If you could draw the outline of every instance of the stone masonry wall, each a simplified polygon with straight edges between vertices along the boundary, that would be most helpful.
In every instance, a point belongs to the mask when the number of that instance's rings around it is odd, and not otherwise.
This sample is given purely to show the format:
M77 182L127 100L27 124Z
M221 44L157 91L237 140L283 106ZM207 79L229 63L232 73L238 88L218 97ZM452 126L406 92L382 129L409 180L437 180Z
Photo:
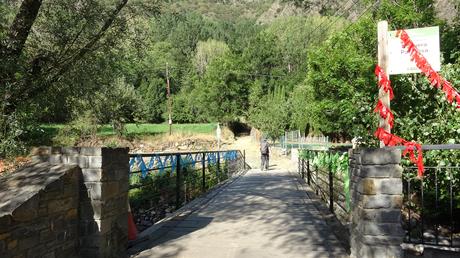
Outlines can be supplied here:
M400 166L401 150L383 148L379 149L371 149L349 150L351 177L350 187L351 193L351 201L352 219L350 236L351 253L351 257L402 257L402 250L400 245L403 241L403 237L404 233L401 226L401 209L403 197L402 192L402 167Z
M28 166L0 179L0 257L4 258L15 257L22 257L26 258L39 257L49 258L60 257L77 257L78 237L78 231L79 181L80 169L76 166L52 165L48 163L41 163Z
M73 164L77 165L81 168L82 176L82 182L80 186L79 215L79 251L80 257L126 257L126 251L128 240L127 236L128 228L128 196L129 180L128 176L129 168L128 148L88 148L84 147L60 148L43 147L34 150L34 160L45 161L54 164Z

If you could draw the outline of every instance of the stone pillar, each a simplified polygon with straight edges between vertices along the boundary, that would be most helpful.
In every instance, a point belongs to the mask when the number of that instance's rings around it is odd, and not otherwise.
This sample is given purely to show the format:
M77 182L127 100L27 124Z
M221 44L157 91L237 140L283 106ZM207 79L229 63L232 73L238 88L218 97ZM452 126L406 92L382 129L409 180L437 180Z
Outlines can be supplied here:
M401 225L401 210L403 197L402 190L402 173L403 169L400 165L401 151L397 149L382 148L380 149L372 149L350 150L349 154L350 160L350 168L351 180L350 184L351 198L351 213L352 219L350 236L351 257L402 257L403 253L400 245L403 242L404 232Z
M79 249L80 257L126 257L128 224L128 196L129 180L128 176L129 170L129 161L128 148L102 148L78 147L60 148L42 147L35 150L33 159L36 160L49 162L53 164L76 164L81 168L82 174L80 189L79 220Z

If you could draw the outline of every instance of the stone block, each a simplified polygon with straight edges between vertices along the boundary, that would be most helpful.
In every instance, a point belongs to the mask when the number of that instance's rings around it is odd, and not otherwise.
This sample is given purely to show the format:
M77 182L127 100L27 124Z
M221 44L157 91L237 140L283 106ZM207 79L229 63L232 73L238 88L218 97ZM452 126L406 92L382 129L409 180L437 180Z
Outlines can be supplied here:
M64 159L65 157L66 163L67 164L73 164L78 165L79 163L79 161L80 155L70 154L63 155Z
M35 163L48 162L49 158L49 156L40 156L36 155L38 156L32 156L31 159L32 162Z
M58 216L60 217L56 217L50 220L50 227L51 231L53 231L57 232L65 230L67 226L67 222L64 218L63 216Z
M361 196L362 200L362 207L365 209L375 209L390 208L392 203L392 196L384 195L377 195L369 196L363 195L365 196Z
M62 154L62 147L51 147L51 154Z
M365 209L371 209L392 208L401 208L402 206L403 196L401 195L389 195L380 194L376 195L361 195L359 200L358 201L360 202L360 206Z
M362 151L360 155L361 159L361 164L370 165L379 165L396 164L400 164L401 158L401 150L392 148L377 148L375 149L362 149Z
M377 258L383 258L381 257L390 258L398 258L403 257L402 247L398 246L382 246L368 245L364 245L359 249L358 256L356 257Z
M36 147L32 148L31 153L32 156L47 156L51 154L51 147L42 146L40 147Z
M65 215L65 219L68 220L77 219L78 217L78 209L74 208L72 208L68 210Z
M404 234L404 233L400 224L401 223L385 223L375 222L361 221L358 226L358 230L364 237L364 235L373 236L392 236L396 237L401 236L401 238Z
M127 179L128 180L123 180L119 181L119 194L126 195L129 191L129 180Z
M119 195L120 191L120 189L118 181L114 181L112 182L107 182L103 184L102 193L102 198L105 200L113 198Z
M18 241L17 239L13 239L13 240L8 241L7 245L7 249L10 250L11 250L15 249L18 245Z
M76 200L72 203L76 203L80 193L79 192L79 188L78 184L67 184L64 186L64 190L62 194L61 198L70 198L74 200Z
M91 168L102 168L102 156L90 156L88 157L89 159L89 163L88 167Z
M111 199L117 197L120 193L120 189L118 181L111 181L109 182L86 182L84 183L89 193L88 197L92 200L102 200L102 201Z
M8 238L11 234L9 233L3 233L1 234L0 235L0 240L4 240Z
M43 255L47 250L45 246L44 245L41 245L37 246L28 250L27 251L27 258L41 258Z
M392 164L390 165L370 165L362 166L360 169L359 176L365 178L371 177L376 178L388 178L386 177L395 178L401 178L403 170L403 169L400 165Z
M78 158L78 165L81 169L88 168L89 168L90 164L89 166L89 157L80 155Z
M395 245L399 246L403 241L403 237L401 236L363 236L362 239L362 243L366 244L367 245L372 245L397 246Z
M363 178L358 186L358 190L361 194L368 195L384 194L393 195L398 195L402 194L402 180L399 178Z
M43 255L42 258L56 258L55 253L54 251L50 252L49 252Z
M47 229L40 231L39 239L40 243L45 244L54 241L56 238L56 232L51 230L49 227L48 229Z
M98 219L101 213L102 213L101 208L101 206L96 206L94 209L92 203L89 201L83 201L79 203L80 218L83 219L91 219L95 218L95 212L98 215L96 216Z
M92 219L93 220L80 220L79 230L80 236L91 236L98 233L99 231L99 227L97 223Z
M395 195L391 197L391 208L399 208L399 210L402 206L403 202L403 196L401 195Z
M13 211L12 216L13 216L13 220L19 222L23 222L30 221L34 219L38 216L39 200L39 195L36 195L31 198L25 202Z
M86 182L97 182L101 181L103 172L104 171L100 168L93 169L85 168L86 169L82 169L83 181Z
M399 209L367 209L357 208L359 211L356 217L358 217L363 221L372 221L376 222L393 223L399 223L401 218L401 210Z
M82 258L90 258L99 257L99 248L95 247L91 248L85 247L80 249L79 256Z
M45 192L46 193L51 192L52 195L58 195L55 197L59 197L61 190L62 192L64 188L64 184L63 180L59 179L51 183L46 186L44 190ZM52 199L54 198L49 198ZM50 195L49 197L51 197Z
M62 147L61 150L61 154L68 155L79 155L80 153L80 148L78 147Z
M124 167L120 166L114 167L110 167L108 168L104 167L101 179L103 181L119 181L123 180L128 181L129 177L129 164L127 163L128 165Z
M375 195L376 193L376 189L375 180L371 178L364 178L366 179L362 179L358 187L358 191L363 194L368 195Z
M104 218L106 219L96 220L94 221L96 222L98 229L98 233L102 234L106 234L112 230L112 228L113 222L111 218Z
M102 154L102 148L92 147L81 147L80 150L80 154L86 156L101 156Z
M65 247L67 248L63 248L55 250L55 257L58 258L63 257L67 257L71 258L76 257L83 258L84 256L79 255L77 247ZM96 257L98 256L94 256L92 257Z
M100 219L104 217L106 215L104 212L103 208L107 209L106 208L108 207L105 207L105 202L97 200L93 200L91 203L91 213L93 214L92 218L96 219Z
M77 206L76 199L74 198L63 198L65 199L50 200L48 204L48 212L51 213L65 212L66 211Z
M0 240L0 254L4 253L6 249L6 242L4 240Z
M101 200L102 198L102 183L100 182L84 182L84 184L86 187L88 193L88 197L92 200Z
M103 243L105 242L106 237L102 235L96 234L91 235L82 237L79 238L80 244L81 247L88 248L97 248L99 249L103 247Z
M11 222L11 217L10 215L6 215L1 217L0 218L0 233L6 232L9 231L12 220Z
M400 178L391 178L387 179L384 179L378 180L379 186L379 190L378 188L379 193L385 194L396 195L402 195L403 188L402 183L402 179Z
M41 217L46 216L48 213L47 206L45 207L40 207L38 211L38 216Z
M24 238L19 240L17 244L18 244L18 249L22 251L23 250L28 250L38 245L39 245L39 235L35 235L35 236Z
M127 236L128 228L128 212L119 214L116 220L116 226L119 230L119 232L124 232Z
M52 164L62 164L63 162L62 155L60 154L53 154L49 156L49 162Z

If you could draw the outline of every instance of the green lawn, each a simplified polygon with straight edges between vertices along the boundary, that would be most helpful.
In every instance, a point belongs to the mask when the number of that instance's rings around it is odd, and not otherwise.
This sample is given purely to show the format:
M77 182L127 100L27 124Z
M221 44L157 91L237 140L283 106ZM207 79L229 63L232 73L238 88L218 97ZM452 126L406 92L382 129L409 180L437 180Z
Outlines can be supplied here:
M127 135L134 135L138 136L145 135L155 135L169 132L169 124L126 124ZM172 124L172 133L187 133L204 134L208 134L213 133L216 128L216 124ZM103 125L98 134L102 136L106 136L115 135L115 133L110 125Z
M156 135L169 132L169 124L126 124L127 135L143 136L141 135ZM213 123L206 123L202 124L172 124L172 133L183 133L206 134L212 134L216 129L217 124ZM39 127L45 132L43 133L51 138L56 135L59 130L65 125L63 124L44 124ZM103 125L99 130L98 135L103 136L108 136L115 135L112 126L108 125Z

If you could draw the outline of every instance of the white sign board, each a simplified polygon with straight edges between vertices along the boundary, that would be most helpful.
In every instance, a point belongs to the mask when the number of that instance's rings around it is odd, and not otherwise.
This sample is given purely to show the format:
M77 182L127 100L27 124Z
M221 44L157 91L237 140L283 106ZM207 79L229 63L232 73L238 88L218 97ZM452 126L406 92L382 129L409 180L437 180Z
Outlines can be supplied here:
M428 27L424 28L412 29L405 30L422 55L424 56L435 71L439 71L441 66L440 55L439 27ZM416 67L415 61L411 61L411 57L407 50L402 48L402 42L400 38L396 36L396 31L390 31L388 37L388 49L389 53L388 68L388 74L390 75L401 74L418 73L422 72Z

